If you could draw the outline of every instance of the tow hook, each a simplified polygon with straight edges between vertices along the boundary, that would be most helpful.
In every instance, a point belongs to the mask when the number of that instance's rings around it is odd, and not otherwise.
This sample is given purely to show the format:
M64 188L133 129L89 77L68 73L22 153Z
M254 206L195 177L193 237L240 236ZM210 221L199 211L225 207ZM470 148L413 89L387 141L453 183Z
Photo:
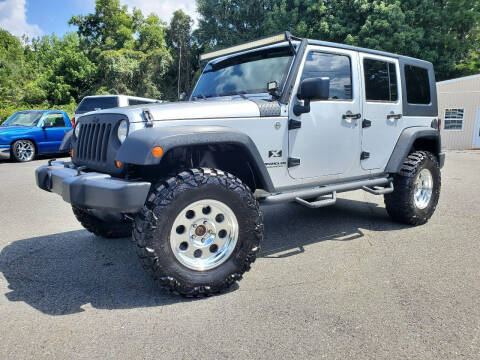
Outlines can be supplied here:
M81 166L77 168L77 176L80 176L81 175L81 171L82 171L86 169L88 168L85 166Z

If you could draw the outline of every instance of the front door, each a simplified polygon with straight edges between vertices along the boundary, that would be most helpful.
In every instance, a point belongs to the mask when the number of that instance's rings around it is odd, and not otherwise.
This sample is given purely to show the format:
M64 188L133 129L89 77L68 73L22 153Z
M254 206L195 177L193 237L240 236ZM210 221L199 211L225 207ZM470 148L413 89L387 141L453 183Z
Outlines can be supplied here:
M361 116L361 102L358 95L360 90L358 67L358 53L354 51L317 46L309 46L303 66L300 70L302 75L296 86L304 79L319 77L328 77L330 80L329 99L320 101L311 101L311 111L296 117L293 113L293 104L290 109L289 119L301 121L301 128L289 131L289 157L299 165L289 167L289 174L294 178L301 179L343 174L358 166L360 147L360 118L354 120L355 116Z
M480 106L477 111L476 123L475 125L474 132L473 147L476 148L480 148Z
M363 100L363 113L364 119L362 123L362 168L367 170L382 169L386 166L403 127L402 104L402 96L401 91L398 60L390 58L368 54L360 54L360 58L362 71L362 78L364 79Z
M70 129L66 124L65 119L62 113L50 113L43 119L43 124L49 123L49 126L43 129L43 134L44 140L42 144L40 144L41 152L48 153L53 153L58 152L62 141L65 135Z

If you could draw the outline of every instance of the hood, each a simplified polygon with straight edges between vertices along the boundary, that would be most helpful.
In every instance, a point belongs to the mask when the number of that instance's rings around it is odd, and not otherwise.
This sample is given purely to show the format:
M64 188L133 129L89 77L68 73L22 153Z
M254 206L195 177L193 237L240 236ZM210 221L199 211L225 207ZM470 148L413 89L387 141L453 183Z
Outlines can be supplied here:
M131 122L139 122L144 121L142 115L143 109L148 109L152 115L155 121L162 120L204 119L211 118L229 118L258 117L263 116L263 110L264 104L268 104L269 108L275 107L275 111L268 116L280 115L280 106L277 102L273 102L262 100L220 98L213 100L205 100L158 104L149 104L137 105L129 107L101 110L94 113L118 113L127 115Z
M23 126L0 126L0 134L6 134L13 133L24 132L29 130L33 127Z

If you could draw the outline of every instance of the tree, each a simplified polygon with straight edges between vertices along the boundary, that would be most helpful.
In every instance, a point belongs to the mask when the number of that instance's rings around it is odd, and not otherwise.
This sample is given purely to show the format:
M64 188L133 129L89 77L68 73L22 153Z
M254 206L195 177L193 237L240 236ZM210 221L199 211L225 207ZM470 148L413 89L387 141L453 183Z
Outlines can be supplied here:
M192 71L193 69L192 64L193 62L191 49L193 45L192 34L191 36L192 30L193 20L181 10L177 10L173 14L167 33L167 37L168 45L171 46L173 55L174 62L176 66L172 68L169 75L171 82L176 81L176 94L175 98L178 98L183 91L189 92L191 87L191 79L193 75ZM173 91L170 91L169 96L170 98L174 98Z
M480 20L480 0L344 0L340 1L322 0L265 0L261 1L243 0L236 1L224 0L197 0L198 10L200 14L199 27L195 34L205 50L232 45L289 29L296 35L377 49L425 59L434 63L438 79L443 79L458 75L464 69L474 70L478 54L475 48L478 43L474 34ZM467 56L474 60L465 63Z

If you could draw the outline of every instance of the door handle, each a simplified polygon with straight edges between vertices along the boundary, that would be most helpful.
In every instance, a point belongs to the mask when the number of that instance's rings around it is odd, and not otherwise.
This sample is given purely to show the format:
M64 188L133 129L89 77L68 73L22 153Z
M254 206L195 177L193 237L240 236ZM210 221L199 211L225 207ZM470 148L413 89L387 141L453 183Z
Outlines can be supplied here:
M353 120L357 120L361 118L361 114L352 114L349 110L346 114L342 115L342 119L351 122Z
M403 114L396 114L392 113L387 115L387 120L398 120L402 118L403 116Z

